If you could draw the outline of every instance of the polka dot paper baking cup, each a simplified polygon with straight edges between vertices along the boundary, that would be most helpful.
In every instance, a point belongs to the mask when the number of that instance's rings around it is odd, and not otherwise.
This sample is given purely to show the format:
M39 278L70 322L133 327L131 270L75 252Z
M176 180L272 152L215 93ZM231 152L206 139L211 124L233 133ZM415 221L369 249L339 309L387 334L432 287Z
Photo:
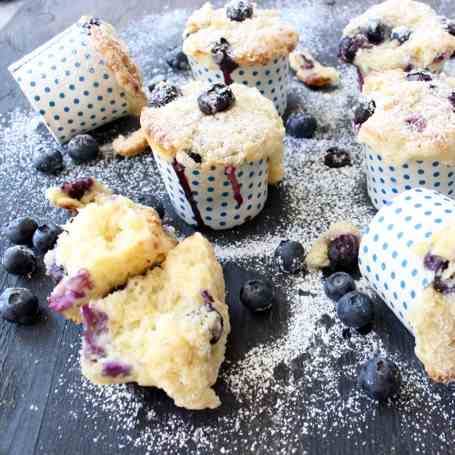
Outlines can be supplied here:
M225 76L222 71L207 67L196 60L192 58L189 59L193 74L196 79L213 83L224 83L228 84L234 82L257 88L262 95L272 100L279 114L282 115L286 112L287 101L289 70L289 61L287 55L276 59L267 65L241 66L234 70L229 76L231 80L226 80Z
M455 201L435 191L423 189L413 189L396 197L391 204L382 208L376 215L363 238L360 246L359 265L362 274L406 327L413 333L413 329L408 316L409 312L421 296L426 287L431 283L435 274L424 267L423 260L415 251L415 246L430 240L434 234L444 229L448 222L453 221L455 217Z
M108 66L100 53L96 51L90 38L90 32L82 23L78 22L8 68L35 110L41 114L49 130L59 142L64 143L71 139L74 135L91 130L128 114L128 105L126 93L118 84L115 76Z
M187 224L210 227L215 230L229 229L242 224L258 215L265 205L268 194L268 162L264 160L249 162L237 167L229 166L213 166L207 171L195 168L187 168L176 161L169 163L155 153L154 155L172 204L176 212Z
M367 185L369 195L374 206L379 209L391 202L394 197L403 192L415 188L424 188L434 190L448 196L453 197L455 189L455 167L447 165L438 161L411 161L398 166L385 163L381 155L367 150L365 160L366 165Z

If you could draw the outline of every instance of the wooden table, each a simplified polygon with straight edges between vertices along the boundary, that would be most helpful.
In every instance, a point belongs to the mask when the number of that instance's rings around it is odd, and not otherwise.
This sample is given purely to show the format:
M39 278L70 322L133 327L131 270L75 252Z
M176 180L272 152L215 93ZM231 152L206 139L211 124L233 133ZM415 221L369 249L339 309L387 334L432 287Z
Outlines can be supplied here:
M64 455L114 453L137 454L145 453L144 448L127 445L122 451L118 447L120 436L100 413L95 425L70 416L91 405L75 402L68 385L79 376L76 355L80 329L45 310L45 316L38 325L30 327L19 327L0 321L0 455ZM87 12L100 16L122 29L131 21L147 14L160 12L165 4L170 9L200 5L200 0L78 0L26 0L18 2L0 2L0 49L2 61L0 72L0 114L17 108L28 109L28 104L5 69L9 64L65 28ZM264 428L271 423L261 416L251 425L254 431L249 440L236 450L240 453L297 453L345 455L362 454L414 454L420 446L412 435L401 428L402 416L399 409L392 407L378 407L378 412L370 414L358 435L354 434L348 438L342 433L300 435L300 428L296 427L288 441L269 437L265 440L260 437L261 424ZM232 361L245 355L252 346L248 340L263 342L285 329L287 313L284 307L274 311L270 319L259 323L238 306L236 299L240 284L247 276L255 276L254 267L245 271L232 262L224 265L229 292L233 328L228 357ZM185 421L206 424L236 412L238 405L229 398L229 394L221 384L219 388L225 403L218 411L197 414L176 409L161 392L138 390L162 414L176 413ZM406 354L413 363L412 340L384 305L380 305L376 330L388 348ZM434 429L421 437L427 440L426 454L453 454L454 450L453 420L430 416L426 429ZM20 185L12 186L6 178L0 181L0 222L9 219L12 212L27 214L28 198ZM50 282L39 275L30 282L8 276L0 269L0 284L2 288L16 284L25 284L33 289L43 302L51 287ZM337 28L324 31L327 44L325 60L335 62L336 49L342 23ZM337 8L348 8L359 0L337 0L333 2L314 0L322 8L333 8L333 16L337 16ZM266 210L266 216L276 213L281 195L279 190L274 190ZM196 443L173 449L171 442L166 453L195 453ZM441 396L441 407L451 407L451 393L442 388L434 388ZM44 202L37 217L60 216L49 210ZM35 171L25 167L19 169L10 168L9 173L24 172L24 180ZM226 436L224 446L238 443L236 431ZM447 1L432 1L442 12L449 14ZM220 446L202 449L201 453L220 453ZM6 248L7 242L0 237L0 252ZM72 355L75 367L68 369L68 359ZM261 230L259 223L245 230ZM139 429L124 430L134 436ZM160 449L151 447L149 453L159 453ZM352 387L353 383L345 383L342 389ZM255 449L251 449L254 440L259 441ZM425 414L424 401L419 412ZM143 419L143 426L152 425ZM93 440L102 433L104 438ZM8 166L8 159L0 165ZM326 418L350 418L344 416ZM437 438L442 433L445 439Z

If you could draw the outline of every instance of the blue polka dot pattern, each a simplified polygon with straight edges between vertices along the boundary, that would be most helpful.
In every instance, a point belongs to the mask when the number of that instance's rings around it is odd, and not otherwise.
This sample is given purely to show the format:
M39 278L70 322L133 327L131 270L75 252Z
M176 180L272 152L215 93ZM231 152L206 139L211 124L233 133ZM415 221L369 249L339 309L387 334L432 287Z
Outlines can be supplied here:
M268 164L266 160L244 163L235 169L236 180L240 185L243 202L240 207L235 197L232 185L225 172L225 166L212 166L209 170L193 169L185 169L185 174L202 219L205 225L216 230L228 229L242 224L258 215L264 207L268 196ZM182 190L180 182L171 164L161 158L155 153L155 159L175 211L188 224L196 226L196 222L193 211ZM250 184L254 185L253 189L246 191Z
M86 30L75 24L56 37L12 65L9 69L35 110L41 114L49 130L59 142L65 143L75 135L95 128L128 114L128 106L124 92L117 83L114 75L87 38Z
M383 166L383 160L382 156L372 152L366 152L365 161L367 172L367 186L369 195L373 204L377 209L381 209L385 205L389 204L395 196L407 190L415 188L424 188L437 191L451 197L455 197L454 189L455 179L455 167L436 161L414 161L406 163L401 166Z
M424 244L437 232L444 228L445 224L453 219L455 215L455 201L448 197L435 191L420 188L408 191L394 198L392 202L381 209L370 224L368 232L363 235L360 251L359 263L362 274L367 278L371 285L385 301L407 328L412 332L412 327L408 319L408 313L421 296L422 292L433 280L433 274L423 267L423 259L415 252L415 246ZM433 168L440 165L432 163Z
M231 75L232 81L260 89L261 94L273 101L279 114L283 115L287 106L288 79L289 69L288 56L274 60L266 65L259 65L237 68ZM223 80L223 75L221 71L200 65L196 60L190 59L191 68L195 79L206 81L214 80L216 78Z

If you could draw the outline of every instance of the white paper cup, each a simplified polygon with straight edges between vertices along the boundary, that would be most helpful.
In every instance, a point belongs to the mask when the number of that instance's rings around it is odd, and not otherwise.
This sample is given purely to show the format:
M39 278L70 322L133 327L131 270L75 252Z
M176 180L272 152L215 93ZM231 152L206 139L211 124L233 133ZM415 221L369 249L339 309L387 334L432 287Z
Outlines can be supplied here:
M359 257L359 264L361 273L405 326L414 334L412 326L409 320L409 313L421 297L423 291L434 280L434 273L424 268L423 258L418 256L415 251L415 246L430 240L434 234L442 230L455 216L455 201L437 192L424 189L413 189L396 197L391 204L383 207L375 216L361 242Z
M240 66L235 70L230 75L233 82L240 83L248 86L257 88L262 94L273 102L279 114L282 115L286 112L287 102L289 71L289 60L287 55L273 59L268 65ZM194 78L200 80L211 83L227 83L224 78L222 71L208 67L204 64L190 57L189 60Z
M454 197L455 185L455 167L447 165L439 161L410 161L398 166L385 163L383 157L379 154L367 148L365 155L365 159L368 193L373 204L377 209L381 209L385 205L390 204L393 198L405 191L415 188L424 188L437 191L450 197Z
M108 66L100 53L95 50L87 30L80 23L76 23L43 45L10 66L9 70L36 111L41 114L47 127L57 141L64 143L76 135L91 130L128 114L128 105L125 91L118 84L115 76Z
M215 230L229 229L242 224L258 215L265 205L268 195L268 164L266 160L252 161L237 167L217 165L212 167L208 170L186 168L174 160L173 164L161 158L158 153L153 153L172 204L176 212L187 224L210 227Z

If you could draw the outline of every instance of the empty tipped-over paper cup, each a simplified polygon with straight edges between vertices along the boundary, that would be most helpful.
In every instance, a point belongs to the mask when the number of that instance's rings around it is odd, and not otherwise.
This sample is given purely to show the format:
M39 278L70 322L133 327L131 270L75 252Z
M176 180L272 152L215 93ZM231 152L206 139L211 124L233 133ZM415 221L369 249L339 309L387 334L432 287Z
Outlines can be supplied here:
M146 104L146 97L142 89L142 79L138 68L132 60L125 45L118 37L113 27L109 24L93 17L82 17L82 19L8 68L35 110L40 113L51 134L61 143L66 142L76 135L91 130L128 114L139 115L141 110Z
M409 331L415 336L416 346L416 354L423 363L430 377L436 381L445 382L452 381L455 376L455 202L446 196L431 190L415 189L398 195L390 205L383 207L374 218L362 240L360 247L359 265L362 274Z

